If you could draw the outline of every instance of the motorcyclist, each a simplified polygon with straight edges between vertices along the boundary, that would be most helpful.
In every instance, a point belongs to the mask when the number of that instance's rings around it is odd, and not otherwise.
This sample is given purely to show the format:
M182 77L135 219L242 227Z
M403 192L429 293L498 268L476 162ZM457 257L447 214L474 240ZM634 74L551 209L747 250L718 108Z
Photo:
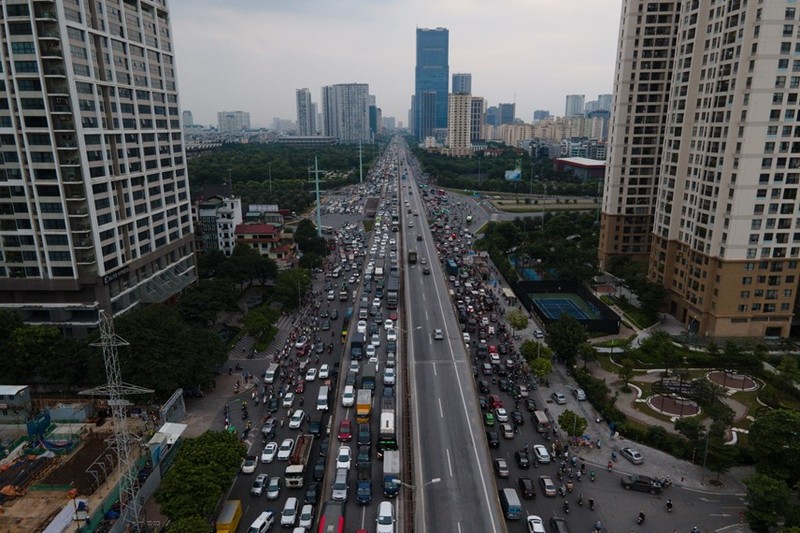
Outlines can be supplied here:
M637 518L637 523L641 524L642 523L643 523L645 519L645 513L644 515L643 511L640 511Z
M569 512L569 502L565 498L563 506L564 512L568 514Z
M668 499L666 503L666 508L668 512L672 512L673 508L673 504L671 500L672 499Z
M588 500L589 508L592 510L594 510L594 500L593 498L589 498Z

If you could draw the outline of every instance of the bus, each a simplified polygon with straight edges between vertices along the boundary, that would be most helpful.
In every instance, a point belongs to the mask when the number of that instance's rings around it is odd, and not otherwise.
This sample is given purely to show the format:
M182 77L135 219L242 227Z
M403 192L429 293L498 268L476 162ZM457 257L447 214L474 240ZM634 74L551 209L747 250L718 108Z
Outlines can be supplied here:
M345 506L344 502L339 502L329 501L325 503L319 522L318 533L344 533L345 529L345 520L344 516L345 510Z
M551 426L550 421L547 415L543 411L537 410L533 412L533 419L535 420L537 432L544 433L550 430Z
M376 447L378 459L382 458L385 451L391 451L398 450L398 446L395 421L396 422L394 409L389 409L385 405L380 414L379 438Z

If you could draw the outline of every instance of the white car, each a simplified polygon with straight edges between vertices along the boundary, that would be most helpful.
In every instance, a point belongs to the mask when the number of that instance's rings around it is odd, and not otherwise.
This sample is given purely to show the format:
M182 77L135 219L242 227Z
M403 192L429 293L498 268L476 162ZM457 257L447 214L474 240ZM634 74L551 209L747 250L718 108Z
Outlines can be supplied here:
M527 518L528 533L546 533L543 520L539 516L533 515L529 515Z
M395 385L395 369L392 367L387 367L384 371L383 377L383 381L384 385L392 386Z
M495 416L498 422L507 422L509 418L508 414L505 408L497 408L495 412Z
M288 461L289 458L293 450L294 442L292 438L286 438L281 444L278 451L277 456L278 461Z
M282 400L282 406L285 408L290 408L293 406L294 398L295 398L294 393L290 392L287 392L284 396Z
M351 448L348 446L341 446L338 453L337 458L336 467L337 469L341 468L350 469L351 461Z
M333 290L329 290L327 294L327 299L330 300L334 300L335 298L335 293Z
M354 360L350 362L349 368L349 372L355 372L356 374L359 372L360 366L359 361Z
M371 336L371 344L376 347L376 348L380 346L381 342L380 334L376 333Z
M391 328L387 329L387 341L396 341L397 339L397 333L395 329L394 328Z
M392 503L388 501L382 501L378 509L377 520L376 518L377 526L376 533L394 533L395 530L394 523L395 525L394 510Z
M265 447L262 452L261 457L261 463L271 463L275 458L278 448L277 442L271 441Z
M357 332L362 334L366 334L367 328L367 322L364 320L359 320L357 324Z
M304 335L297 339L295 343L295 347L296 349L300 349L304 348L308 341L308 338Z
M313 505L307 504L302 507L300 514L298 526L306 531L310 531L312 527L314 510L313 512Z
M281 526L288 527L293 527L297 519L298 505L299 503L297 497L291 497L287 499L287 500L281 513Z
M442 330L437 328L438 329L434 329L433 336L434 340L443 340L444 336L443 337L443 332Z
M301 409L297 409L293 414L289 422L289 429L299 429L302 425L305 418L305 412Z
M305 381L310 382L312 382L316 380L317 374L317 369L316 367L312 367L307 370L305 377Z
M386 319L384 322L384 329L389 330L394 328L394 322L390 319Z
M257 476L253 483L250 490L250 494L254 496L261 496L268 481L268 475L262 473Z
M372 357L367 361L370 363L374 363L376 371L378 371L380 366L380 365L379 361L377 357Z
M241 468L241 472L245 474L250 474L255 471L256 463L256 456L247 456L242 463Z
M375 358L376 354L376 347L372 344L368 344L365 350L366 356L370 359Z
M536 459L538 463L542 464L546 464L551 462L551 457L547 450L545 446L537 444L533 446L534 454Z
M330 372L330 368L328 364L322 364L319 370L318 377L321 379L327 379L329 376Z

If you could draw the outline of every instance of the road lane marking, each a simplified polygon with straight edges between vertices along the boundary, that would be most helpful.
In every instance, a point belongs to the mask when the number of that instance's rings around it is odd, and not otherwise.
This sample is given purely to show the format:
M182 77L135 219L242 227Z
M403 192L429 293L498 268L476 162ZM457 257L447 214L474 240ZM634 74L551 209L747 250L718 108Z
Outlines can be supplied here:
M438 405L440 414L440 418L444 418L443 413L443 411L441 399L440 397L438 400Z
M451 455L449 449L447 447L446 452L450 477L453 477L453 471L452 466Z
M436 369L436 366L434 362L432 365L433 366L433 370L434 376L438 376Z
M429 321L429 317L428 312L429 311L425 310L425 315L426 321Z

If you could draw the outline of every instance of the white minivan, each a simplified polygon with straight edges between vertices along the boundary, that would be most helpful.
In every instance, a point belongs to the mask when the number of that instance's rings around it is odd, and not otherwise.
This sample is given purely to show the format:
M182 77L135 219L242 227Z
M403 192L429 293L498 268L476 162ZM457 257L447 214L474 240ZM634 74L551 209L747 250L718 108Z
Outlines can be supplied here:
M353 385L347 385L344 390L342 397L342 407L353 407L355 400L355 390Z
M291 497L287 499L287 500L282 511L281 516L281 525L285 527L290 527L294 526L297 520L298 507L299 503L297 497Z

